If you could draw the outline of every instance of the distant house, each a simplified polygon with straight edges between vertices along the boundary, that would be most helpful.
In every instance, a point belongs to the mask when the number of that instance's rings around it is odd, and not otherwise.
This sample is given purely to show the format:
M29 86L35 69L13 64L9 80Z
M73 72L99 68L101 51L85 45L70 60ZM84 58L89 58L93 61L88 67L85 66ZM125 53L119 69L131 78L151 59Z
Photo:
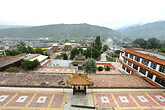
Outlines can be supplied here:
M70 43L65 43L63 50L64 51L71 51L73 47L74 46Z
M3 71L10 67L20 67L23 60L22 58L18 58L15 56L4 56L0 57L0 71Z
M61 48L58 43L54 43L52 46L52 51L57 52L61 51Z
M44 55L38 54L29 54L31 53L18 57L23 59L26 60L33 61L37 59L40 63L41 66L45 65L43 66L50 65L50 60L46 58L48 58L49 57Z

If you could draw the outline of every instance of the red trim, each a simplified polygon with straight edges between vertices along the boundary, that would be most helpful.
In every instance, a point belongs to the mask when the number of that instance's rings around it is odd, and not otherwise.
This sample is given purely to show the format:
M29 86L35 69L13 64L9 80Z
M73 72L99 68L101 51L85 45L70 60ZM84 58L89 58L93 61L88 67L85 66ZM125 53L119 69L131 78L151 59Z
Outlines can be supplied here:
M52 62L50 60L48 61L44 64L42 65L45 66L50 62Z
M110 63L96 63L96 65L109 65L109 66L114 68L114 66Z

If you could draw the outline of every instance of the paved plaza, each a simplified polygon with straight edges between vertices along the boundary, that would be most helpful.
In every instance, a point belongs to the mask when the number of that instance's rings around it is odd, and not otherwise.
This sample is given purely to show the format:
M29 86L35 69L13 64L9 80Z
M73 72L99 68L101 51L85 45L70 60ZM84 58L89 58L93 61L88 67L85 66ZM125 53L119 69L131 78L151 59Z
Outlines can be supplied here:
M101 108L111 108L117 110L164 110L165 108L165 93L161 92L111 92L107 93L95 93L93 94L95 105L96 107Z
M125 91L117 92L93 92L95 93L88 92L87 95L84 95L84 92L76 92L74 96L73 97L72 92L68 92L64 93L60 92L38 92L32 91L34 92L10 91L0 91L0 110L93 110L88 108L73 107L72 105L95 107L95 110L111 110L109 109L118 110L164 110L165 108L165 93L160 91L139 91L123 92Z
M35 92L2 92L1 90L0 95L0 110L63 110L64 106L65 99L66 95L65 93L55 93Z

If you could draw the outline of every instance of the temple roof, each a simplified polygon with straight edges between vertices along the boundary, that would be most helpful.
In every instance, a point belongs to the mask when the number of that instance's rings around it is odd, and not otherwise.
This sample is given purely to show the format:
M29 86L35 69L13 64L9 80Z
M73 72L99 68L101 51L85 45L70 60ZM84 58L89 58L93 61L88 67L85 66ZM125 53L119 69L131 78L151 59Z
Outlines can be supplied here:
M57 43L55 43L51 46L59 46L59 44Z
M72 78L70 78L68 79L68 83L72 85L90 85L92 82L92 80L86 77L88 76L85 74L73 74Z
M84 60L85 59L85 55L84 57L80 52L79 54L75 56L75 59L80 60Z

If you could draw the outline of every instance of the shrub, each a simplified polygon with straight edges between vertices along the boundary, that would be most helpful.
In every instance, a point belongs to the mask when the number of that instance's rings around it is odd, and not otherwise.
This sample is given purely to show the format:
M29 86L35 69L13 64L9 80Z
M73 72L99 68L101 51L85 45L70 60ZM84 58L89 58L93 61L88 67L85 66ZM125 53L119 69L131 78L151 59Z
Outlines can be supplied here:
M109 71L110 69L109 65L108 67L107 65L105 68L106 71Z
M103 71L103 67L101 66L99 66L98 69L98 71Z
M16 67L11 67L9 68L8 68L4 71L7 72L19 72L19 69Z

